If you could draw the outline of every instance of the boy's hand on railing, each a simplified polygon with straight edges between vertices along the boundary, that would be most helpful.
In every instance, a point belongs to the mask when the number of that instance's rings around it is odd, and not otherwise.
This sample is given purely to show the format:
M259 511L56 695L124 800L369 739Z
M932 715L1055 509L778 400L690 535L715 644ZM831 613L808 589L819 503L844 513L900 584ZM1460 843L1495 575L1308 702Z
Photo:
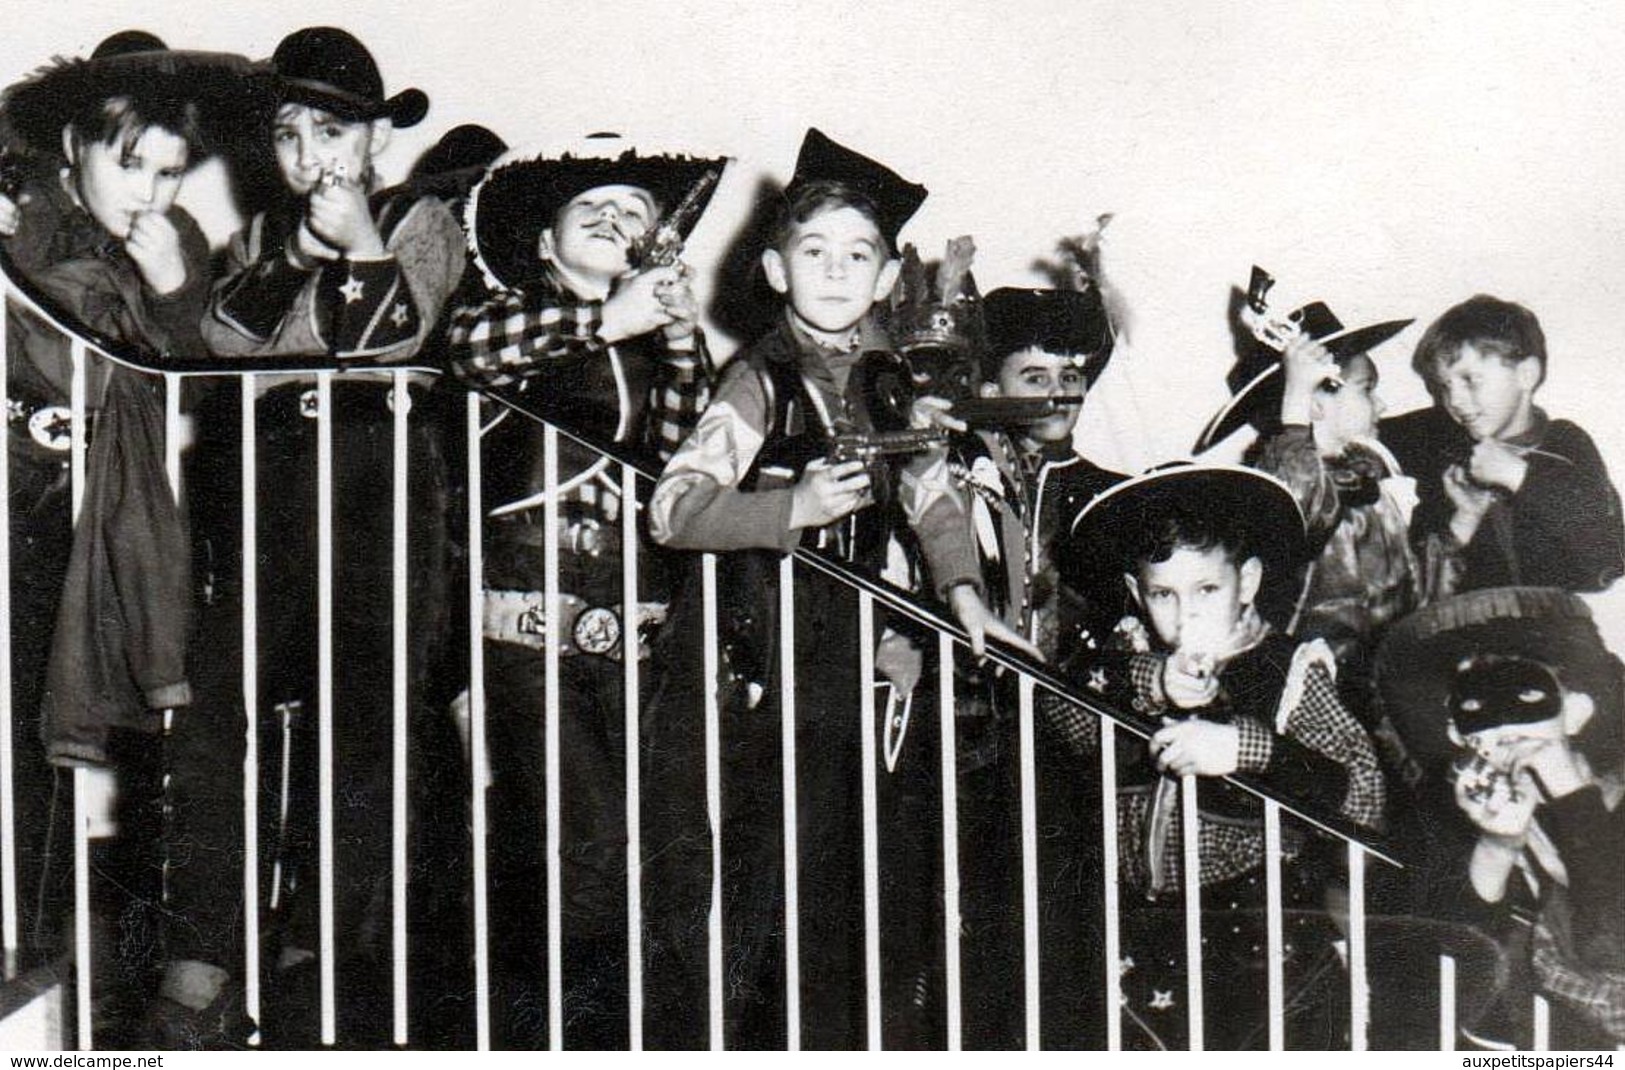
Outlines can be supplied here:
M791 529L818 528L839 520L869 503L871 486L866 463L860 460L831 465L826 460L818 459L808 464L792 492Z
M888 629L878 643L875 658L875 669L901 695L911 694L923 673L923 652L910 640L904 636Z
M178 230L164 213L145 211L133 215L129 235L125 242L125 249L151 290L160 296L173 293L186 283L187 271Z
M1239 767L1239 730L1235 725L1215 723L1197 718L1179 721L1164 720L1164 726L1150 737L1150 750L1159 771L1180 775L1223 776L1235 773Z
M674 322L675 315L662 299L661 290L675 284L681 278L677 266L655 268L622 278L602 307L598 335L605 343L614 343L652 332Z
M955 617L968 634L970 650L978 659L985 655L987 638L995 639L1022 652L1037 661L1044 661L1043 653L1032 643L988 609L974 586L964 582L949 591L949 603Z
M343 181L318 184L309 195L305 221L313 234L328 245L351 257L362 258L376 258L384 253L385 247L371 214L365 191L358 186Z

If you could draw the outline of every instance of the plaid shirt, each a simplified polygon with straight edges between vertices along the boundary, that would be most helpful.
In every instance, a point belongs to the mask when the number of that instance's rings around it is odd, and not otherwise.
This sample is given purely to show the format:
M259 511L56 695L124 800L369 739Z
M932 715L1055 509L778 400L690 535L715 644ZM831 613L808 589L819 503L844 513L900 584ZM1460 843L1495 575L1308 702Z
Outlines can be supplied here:
M602 302L577 299L550 278L541 278L524 289L496 292L483 302L454 310L449 330L449 360L454 373L473 385L485 387L511 386L588 361L608 361L622 410L629 404L633 411L619 413L629 429L626 438L666 463L688 436L709 403L715 370L702 336L696 332L691 348L677 348L653 333L612 346L597 334L602 320ZM617 488L610 483L587 481L566 499L583 503L608 523L618 514ZM624 360L650 360L655 366L643 398L632 398Z
M1363 826L1375 826L1383 813L1384 788L1374 751L1366 734L1339 699L1333 678L1322 665L1305 658L1291 673L1302 687L1279 736L1273 726L1242 715L1233 720L1239 734L1238 771L1269 777L1280 740L1289 740L1333 761L1348 772L1347 786L1340 808L1341 815ZM1198 850L1204 886L1239 876L1261 866L1265 855L1263 830L1260 825L1210 819L1205 813L1198 822ZM1118 791L1119 870L1124 881L1137 889L1150 886L1150 872L1144 848L1154 794L1138 785ZM1099 753L1099 720L1078 705L1048 693L1038 703L1042 721L1075 753ZM1160 685L1165 654L1142 653L1129 656L1127 674L1136 706L1153 718L1170 710ZM1162 874L1176 888L1181 879L1183 848L1177 805L1161 863ZM1289 825L1283 829L1283 855L1293 858L1302 841ZM1091 676L1086 688L1103 692L1108 686L1103 677Z

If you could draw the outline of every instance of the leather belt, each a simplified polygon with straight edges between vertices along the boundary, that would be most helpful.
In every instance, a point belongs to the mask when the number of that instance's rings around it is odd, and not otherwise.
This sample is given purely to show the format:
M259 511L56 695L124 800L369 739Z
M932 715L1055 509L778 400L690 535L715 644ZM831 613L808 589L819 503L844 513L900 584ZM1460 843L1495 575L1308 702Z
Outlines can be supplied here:
M625 627L619 606L595 606L576 595L560 594L560 630L563 640L559 650L560 656L591 654L620 660L624 645ZM545 596L542 591L488 590L484 592L482 619L484 638L542 650L547 644L547 621ZM634 628L639 660L648 659L653 630L666 620L666 603L638 603Z

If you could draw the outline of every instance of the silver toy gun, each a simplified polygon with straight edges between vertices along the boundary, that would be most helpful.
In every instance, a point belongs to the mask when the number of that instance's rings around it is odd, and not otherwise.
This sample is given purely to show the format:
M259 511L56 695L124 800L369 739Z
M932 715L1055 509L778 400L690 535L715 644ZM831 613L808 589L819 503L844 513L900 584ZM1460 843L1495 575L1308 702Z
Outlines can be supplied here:
M714 167L705 171L674 208L656 225L645 232L632 242L628 249L628 263L635 272L649 268L669 266L677 263L683 251L685 233L702 211L711 188L719 181L721 170Z
M1256 340L1275 351L1283 351L1288 343L1300 335L1302 331L1301 325L1293 318L1276 316L1270 313L1267 302L1267 293L1276 281L1269 273L1255 265L1252 270L1246 301L1240 312L1241 321L1248 327Z
M946 445L946 437L940 430L932 428L883 432L848 432L836 434L830 441L826 455L830 464L837 464L856 460L871 464L884 457L912 454Z

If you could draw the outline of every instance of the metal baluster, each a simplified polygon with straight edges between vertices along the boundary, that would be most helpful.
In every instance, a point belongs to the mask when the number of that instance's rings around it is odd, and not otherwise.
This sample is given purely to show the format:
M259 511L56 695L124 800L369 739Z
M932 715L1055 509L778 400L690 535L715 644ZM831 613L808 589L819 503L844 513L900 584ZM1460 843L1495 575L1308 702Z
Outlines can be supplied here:
M1351 1043L1353 1051L1367 1051L1369 1024L1369 980L1367 974L1365 888L1366 859L1364 849L1353 841L1347 843L1348 859L1348 886L1349 964L1351 1011L1350 1019Z
M396 370L391 380L392 418L392 687L393 709L392 742L392 962L394 1043L405 1046L409 1037L407 921L408 823L407 797L409 716L408 711L408 543L409 441L408 414L411 406L406 372Z
M796 771L796 683L794 589L794 558L788 555L780 561L779 584L779 626L781 701L781 765L782 773L786 955L787 1050L800 1051L800 970L797 776Z
M91 982L92 968L88 809L91 771L83 766L73 769L73 813L75 880L75 950L78 1042L80 1050L94 1050L91 1009ZM82 339L72 335L70 351L71 368L70 391L70 467L72 514L75 524L80 513L84 491L86 451L86 346Z
M241 677L246 731L243 767L243 809L244 831L243 890L245 928L245 1008L249 1017L258 1023L261 1015L259 876L258 744L257 521L256 376L252 373L242 376L240 401L241 457L242 558L240 565L243 597L241 609L242 653Z
M944 918L947 1030L948 1051L960 1051L963 1043L962 1026L960 942L960 883L958 850L957 747L955 716L954 647L952 638L945 632L939 634L939 681L940 765L943 833Z
M1203 956L1201 938L1201 884L1199 842L1198 782L1195 775L1181 776L1181 807L1184 891L1186 924L1187 990L1190 1051L1204 1051Z
M707 810L711 833L711 905L708 917L708 979L709 1043L712 1051L724 1048L724 1023L722 969L722 903L721 768L719 686L719 658L718 599L715 554L705 554L702 558L703 633L705 686L705 755Z
M863 875L865 954L865 976L867 1045L869 1050L879 1050L883 1047L880 934L878 803L876 732L874 695L875 653L874 604L871 595L860 592L858 600L860 759L862 764L861 797L863 845Z
M1266 903L1266 955L1269 1044L1271 1051L1284 1050L1284 966L1283 897L1281 863L1281 830L1279 804L1272 800L1264 800Z
M1037 808L1036 761L1034 729L1034 681L1024 674L1019 679L1019 728L1024 956L1025 1040L1027 1050L1037 1050L1041 1047L1040 1020L1040 971Z
M15 767L15 743L13 735L12 620L10 540L11 524L9 473L10 434L0 446L0 509L5 520L0 526L0 636L4 642L4 656L0 658L0 942L4 955L4 976L8 981L16 976L20 949L20 902L17 881L18 854ZM5 330L0 330L0 411L10 413L6 395L10 361ZM0 312L8 306L11 298L9 283L0 275Z
M1122 955L1120 925L1119 850L1115 747L1116 723L1101 717L1099 721L1100 747L1102 829L1102 860L1104 895L1104 913L1107 1050L1122 1050Z
M623 588L621 653L624 673L625 715L624 719L627 851L629 1047L635 1052L643 1049L643 975L641 869L640 694L637 472L629 465L621 465L622 538Z
M544 599L546 626L544 649L545 699L544 717L545 807L546 812L549 1022L549 1047L555 1051L563 1050L562 906L560 768L560 644L563 638L561 597L559 582L559 546L561 519L558 497L558 431L550 424L544 428Z
M336 948L334 882L334 853L333 646L334 517L332 451L333 416L331 371L317 373L317 424L318 678L317 682L319 767L319 896L321 1040L324 1045L336 1044Z
M466 399L465 436L468 504L468 636L470 647L469 690L469 725L472 813L472 854L475 943L474 953L475 987L476 1045L479 1051L490 1051L491 1039L488 859L487 855L488 789L489 774L486 749L483 626L483 506L481 481L481 396L471 392Z

